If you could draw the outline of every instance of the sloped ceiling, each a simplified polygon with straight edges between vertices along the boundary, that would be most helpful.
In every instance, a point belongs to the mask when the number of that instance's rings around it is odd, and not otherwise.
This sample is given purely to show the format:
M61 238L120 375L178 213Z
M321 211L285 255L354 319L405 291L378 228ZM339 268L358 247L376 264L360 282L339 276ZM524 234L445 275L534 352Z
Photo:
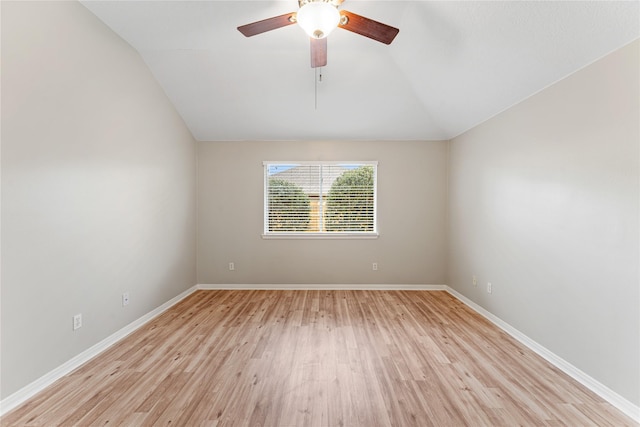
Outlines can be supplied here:
M395 41L388 46L338 28L328 38L328 65L317 71L310 67L309 39L296 24L246 39L236 28L240 25L297 10L297 1L82 1L83 4L139 52L197 140L449 140L640 36L640 3L636 1L618 2L596 1L491 1L462 2L346 0L342 8L401 29Z

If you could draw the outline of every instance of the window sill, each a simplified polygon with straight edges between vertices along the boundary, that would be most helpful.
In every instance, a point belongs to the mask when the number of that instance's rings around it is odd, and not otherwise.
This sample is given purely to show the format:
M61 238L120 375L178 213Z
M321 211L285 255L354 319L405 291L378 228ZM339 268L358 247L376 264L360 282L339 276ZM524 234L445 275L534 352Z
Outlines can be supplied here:
M379 233L375 232L364 232L360 233L354 232L343 232L321 233L294 233L296 232L287 233L281 232L283 233L270 233L262 234L262 239L376 239L379 237Z

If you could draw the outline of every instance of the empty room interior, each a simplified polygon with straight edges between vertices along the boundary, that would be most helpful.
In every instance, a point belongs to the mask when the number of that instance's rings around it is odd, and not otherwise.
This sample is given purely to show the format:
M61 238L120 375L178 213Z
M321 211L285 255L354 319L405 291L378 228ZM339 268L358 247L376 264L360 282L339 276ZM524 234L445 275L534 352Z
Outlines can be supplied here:
M385 426L640 425L640 3L636 1L294 1L1 1L1 149L0 426L106 425L263 426Z

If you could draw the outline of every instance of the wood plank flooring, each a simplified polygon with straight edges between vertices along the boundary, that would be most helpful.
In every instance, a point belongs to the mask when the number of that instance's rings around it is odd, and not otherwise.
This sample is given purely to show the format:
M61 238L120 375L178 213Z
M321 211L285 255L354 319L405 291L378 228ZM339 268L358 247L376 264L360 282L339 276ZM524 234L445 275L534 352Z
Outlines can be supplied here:
M517 342L444 291L346 291L320 290L294 291L219 291L197 291L157 318L2 418L1 426L312 426L630 426L635 422Z

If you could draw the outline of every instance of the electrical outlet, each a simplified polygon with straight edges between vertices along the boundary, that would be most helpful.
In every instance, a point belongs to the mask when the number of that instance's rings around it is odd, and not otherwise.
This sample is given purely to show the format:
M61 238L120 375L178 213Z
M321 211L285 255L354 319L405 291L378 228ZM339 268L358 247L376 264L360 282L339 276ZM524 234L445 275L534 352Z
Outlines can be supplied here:
M472 280L473 286L477 286L477 277L474 275L473 274Z
M129 293L123 293L122 296L122 305L123 307L128 305L129 303Z
M487 284L487 293L491 294L492 292L492 285L489 281Z
M377 271L378 269L378 263L374 262L373 264L372 262L372 270Z
M235 269L235 267L234 262L229 262L229 263L228 267L230 271L234 271Z
M82 314L78 314L73 316L73 330L76 330L82 327Z

